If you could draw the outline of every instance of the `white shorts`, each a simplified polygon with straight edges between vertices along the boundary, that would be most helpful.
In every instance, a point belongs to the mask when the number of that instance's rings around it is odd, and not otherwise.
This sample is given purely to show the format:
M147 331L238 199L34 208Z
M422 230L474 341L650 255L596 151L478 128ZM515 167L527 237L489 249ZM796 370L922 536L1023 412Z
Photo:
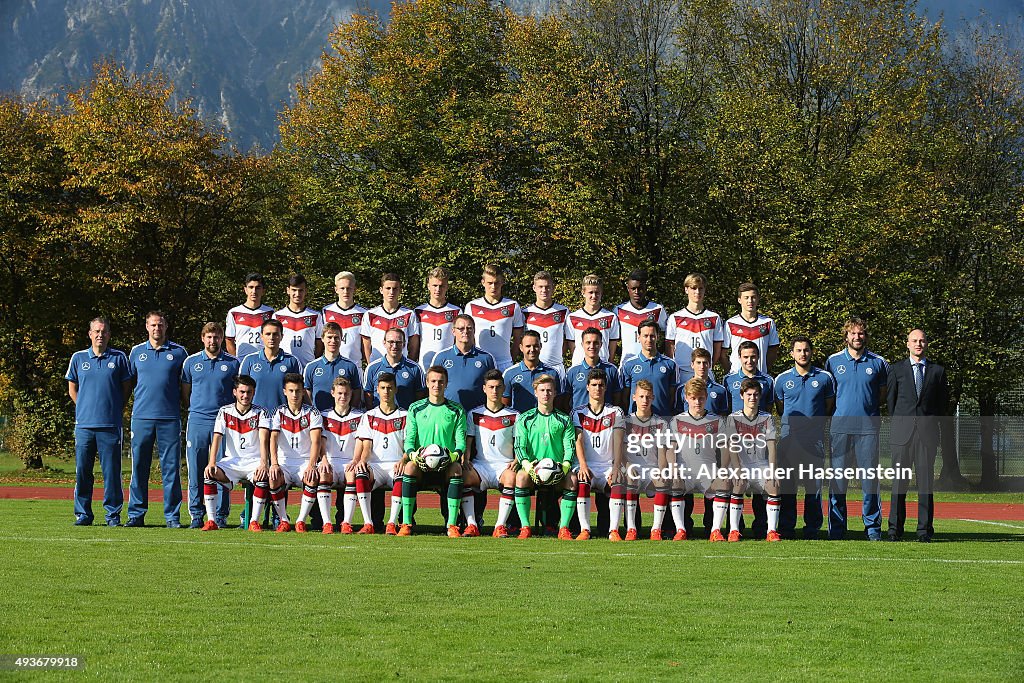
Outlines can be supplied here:
M610 463L599 463L592 465L588 464L591 474L590 486L592 492L603 492L609 484L609 479L612 473L612 467ZM578 467L572 471L578 475Z
M380 461L367 462L367 465L373 473L374 482L373 489L381 488L392 489L394 485L393 469L397 461L390 462Z
M309 461L278 461L284 476L285 485L289 487L300 487L304 484L302 476Z
M480 491L485 491L490 489L497 490L500 486L500 476L507 468L507 463L503 464L479 460L472 462L473 469L477 472L480 477L481 481L478 487Z
M650 495L653 495L654 487L653 478L651 475L652 470L658 469L658 463L649 461L641 457L627 456L626 461L626 474L630 484L637 487L640 492L646 492ZM631 477L629 472L636 472L636 467L629 467L633 465L640 467L639 477Z
M707 458L696 455L691 452L684 455L680 458L680 466L685 468L685 478L677 482L677 487L681 482L686 493L701 492L707 492L715 478L707 476L716 471L717 465L712 451L706 448L705 452L713 457Z
M255 471L259 468L260 462L259 458L234 458L230 456L216 462L216 466L222 470L233 485L243 481L247 481L252 482Z
M336 461L333 459L327 459L333 471L333 480L331 486L333 488L344 488L345 484L345 468L350 461ZM305 461L299 469L298 475L301 483L304 479L309 467L309 462Z
M745 479L748 485L746 489L746 492L766 494L765 485L766 487L766 477L761 477ZM756 469L766 473L770 465L768 460L751 462L742 461L740 467L750 469Z

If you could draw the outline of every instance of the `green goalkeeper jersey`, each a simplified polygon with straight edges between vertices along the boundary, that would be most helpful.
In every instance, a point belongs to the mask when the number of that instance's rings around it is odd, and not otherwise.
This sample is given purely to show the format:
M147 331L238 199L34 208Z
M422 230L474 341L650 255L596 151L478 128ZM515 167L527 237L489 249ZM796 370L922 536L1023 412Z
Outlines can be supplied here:
M547 415L540 413L537 408L533 408L520 415L516 422L514 451L517 462L536 462L544 458L550 458L559 464L571 463L575 454L575 430L568 415L556 410Z
M406 424L404 448L407 455L427 445L438 445L452 452L453 459L459 457L466 451L466 412L460 404L447 400L441 404L434 404L427 398L413 403L408 410Z

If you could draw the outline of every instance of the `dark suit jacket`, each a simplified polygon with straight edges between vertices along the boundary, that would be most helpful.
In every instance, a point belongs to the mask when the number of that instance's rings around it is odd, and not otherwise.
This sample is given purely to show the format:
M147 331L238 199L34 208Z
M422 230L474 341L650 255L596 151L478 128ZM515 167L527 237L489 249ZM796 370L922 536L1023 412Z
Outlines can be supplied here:
M920 396L916 392L913 367L908 357L890 366L887 401L889 415L892 419L891 442L895 447L907 444L916 433L928 449L936 449L939 440L940 417L947 414L949 392L945 367L927 360L924 372L924 380Z

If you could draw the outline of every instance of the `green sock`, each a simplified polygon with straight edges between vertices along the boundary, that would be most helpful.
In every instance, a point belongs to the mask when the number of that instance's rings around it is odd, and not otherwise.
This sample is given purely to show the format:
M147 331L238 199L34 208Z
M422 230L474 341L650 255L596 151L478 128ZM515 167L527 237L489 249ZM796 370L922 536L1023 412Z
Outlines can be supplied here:
M403 524L412 524L412 520L416 497L416 480L414 476L403 475L402 480L402 516Z
M560 528L568 526L572 516L575 512L576 506L576 492L571 489L563 491L560 507L560 517L559 526Z
M530 526L531 496L531 492L529 489L515 487L514 492L516 509L520 519L520 525L524 528Z
M457 524L462 498L462 488L463 480L460 475L459 477L453 477L449 480L447 496L448 506L448 524L453 525Z

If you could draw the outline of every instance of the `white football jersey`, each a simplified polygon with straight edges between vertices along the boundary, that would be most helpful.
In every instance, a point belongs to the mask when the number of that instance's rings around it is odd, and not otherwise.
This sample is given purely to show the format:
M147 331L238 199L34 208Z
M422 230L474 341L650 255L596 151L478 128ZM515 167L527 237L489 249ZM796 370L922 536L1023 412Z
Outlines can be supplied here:
M360 330L360 336L370 339L371 345L371 355L378 357L385 355L384 338L387 331L393 328L402 329L406 336L406 349L408 349L410 337L420 335L419 322L414 312L410 309L403 306L392 312L386 311L383 306L379 305L367 311L363 317ZM367 364L371 359L367 358Z
M656 322L664 338L667 318L664 307L654 302L649 301L643 309L637 309L628 301L616 307L615 312L619 326L621 354L620 359L624 360L630 356L639 355L641 351L639 341L639 326L649 320Z
M533 303L524 309L525 327L529 330L536 331L540 336L541 345L540 361L544 364L555 369L564 368L563 348L566 330L565 324L568 317L568 309L561 304L555 303L544 310Z
M236 347L236 357L241 359L262 349L261 327L263 322L273 317L274 310L269 306L263 305L256 309L251 309L243 304L230 309L226 318L225 337L234 339Z
M271 432L278 432L277 451L279 464L299 465L309 460L311 448L311 431L323 429L322 414L312 406L304 403L298 413L293 413L286 404L278 407L274 412L270 421Z
M654 466L658 466L658 449L654 444L654 438L659 434L666 434L668 425L664 419L652 414L648 419L643 420L634 413L632 413L625 418L625 431L626 447L624 451L627 460L631 463Z
M333 322L339 325L342 331L341 344L338 353L361 368L363 364L361 336L360 331L366 309L358 305L354 305L347 309L341 309L336 302L323 308L322 319L324 323Z
M779 345L780 341L775 322L770 318L759 314L755 321L751 322L744 320L742 315L736 315L726 321L723 346L731 349L730 358L730 372L738 371L740 367L738 348L743 341L753 341L760 351L759 368L763 374L768 372L767 361L767 352L769 347Z
M569 367L574 367L583 362L584 354L582 346L582 334L587 328L594 327L602 332L603 341L600 353L600 358L605 361L609 361L610 341L620 339L620 331L618 319L614 313L604 308L592 315L581 308L569 314L566 322L565 333L567 339L575 343L571 361Z
M436 308L427 303L416 306L415 313L418 320L420 332L420 342L419 357L421 367L425 370L430 367L434 355L439 351L454 345L454 339L452 329L455 317L461 313L461 309L453 304L449 303L442 307Z
M246 413L239 413L235 404L229 404L220 408L215 420L214 433L222 435L225 449L225 457L256 460L260 460L259 433L259 428L270 429L270 421L263 409L253 404Z
M713 311L705 309L698 313L693 313L685 307L669 316L666 332L666 340L674 342L674 357L678 370L677 377L680 384L693 377L692 362L692 351L697 348L705 348L714 357L714 342L723 342L725 337L724 326L720 315Z
M372 462L383 463L390 465L401 460L403 456L407 412L399 408L390 413L384 413L378 405L365 413L356 433L357 440L371 440L371 451L368 460Z
M494 304L481 297L470 302L465 308L465 313L474 318L477 346L491 354L498 368L504 368L512 363L511 346L513 329L524 327L524 315L519 303L506 298Z
M719 435L724 419L709 412L700 418L693 417L687 410L670 419L671 428L676 441L677 464L684 464L689 467L691 476L695 476L702 465L714 465L716 461L716 454Z
M333 461L344 463L351 462L355 453L355 447L357 439L357 432L364 414L362 410L352 409L344 416L339 415L332 409L323 414L323 438L327 457Z
M505 406L496 412L491 411L483 404L467 412L467 437L474 436L477 459L495 466L495 468L504 467L514 458L514 437L515 424L519 412Z
M615 439L623 437L625 419L622 411L619 407L606 403L597 415L591 410L589 404L573 409L573 426L583 431L584 454L588 465L592 470L605 469L612 465L614 458L613 444Z
M736 443L733 453L738 452L743 466L749 466L757 463L768 462L767 442L776 440L776 429L773 417L764 411L759 411L758 415L752 420L748 419L742 411L736 411L724 419L723 432L730 437L730 446Z
M274 317L282 323L283 331L282 350L296 357L303 368L315 358L316 341L322 336L322 318L319 312L307 307L302 312L295 312L286 307L275 312Z

